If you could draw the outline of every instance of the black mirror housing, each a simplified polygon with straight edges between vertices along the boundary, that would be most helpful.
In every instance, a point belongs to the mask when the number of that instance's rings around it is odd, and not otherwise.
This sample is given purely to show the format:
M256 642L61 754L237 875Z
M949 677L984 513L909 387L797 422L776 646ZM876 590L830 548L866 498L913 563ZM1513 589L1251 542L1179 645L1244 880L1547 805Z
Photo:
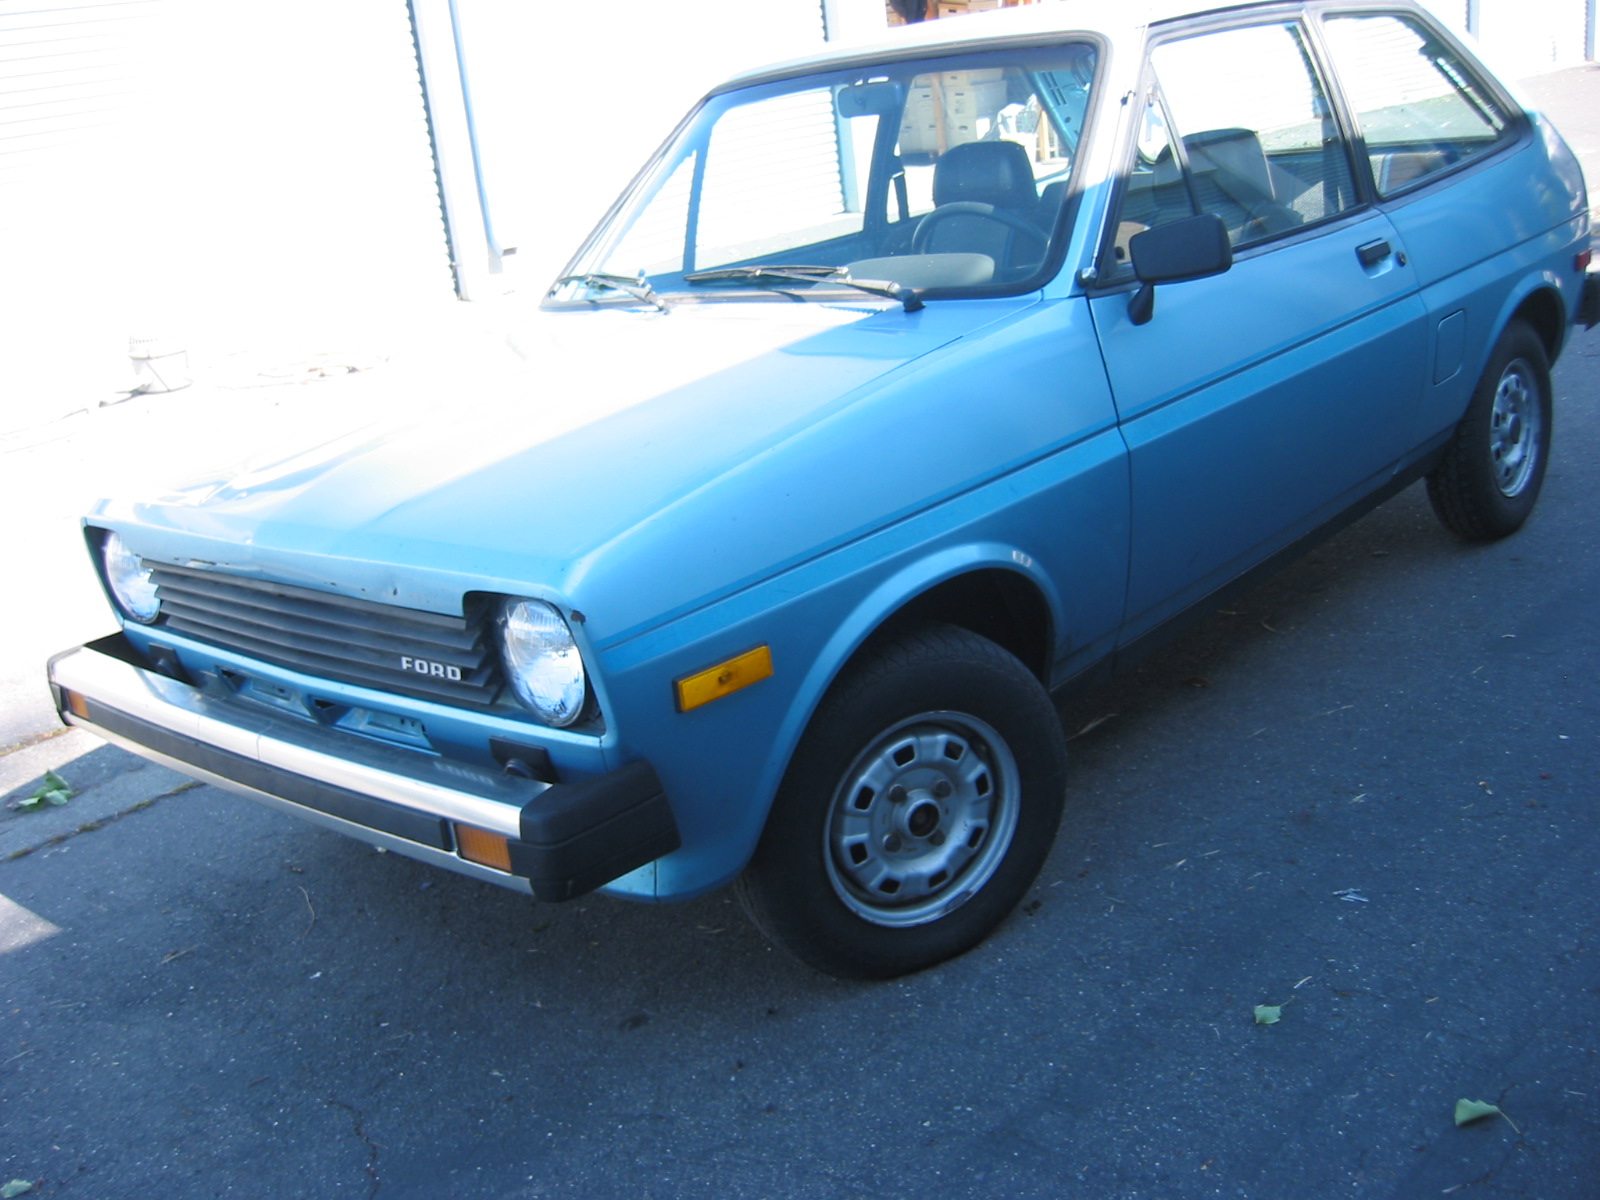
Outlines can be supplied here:
M840 88L836 94L837 113L842 119L875 115L884 116L899 114L904 103L903 88L897 83L881 81L856 84Z
M1225 224L1215 213L1202 214L1153 227L1133 236L1129 242L1129 253L1136 276L1142 285L1130 302L1129 315L1135 324L1147 323L1153 314L1154 285L1201 279L1226 272L1232 266L1232 251Z

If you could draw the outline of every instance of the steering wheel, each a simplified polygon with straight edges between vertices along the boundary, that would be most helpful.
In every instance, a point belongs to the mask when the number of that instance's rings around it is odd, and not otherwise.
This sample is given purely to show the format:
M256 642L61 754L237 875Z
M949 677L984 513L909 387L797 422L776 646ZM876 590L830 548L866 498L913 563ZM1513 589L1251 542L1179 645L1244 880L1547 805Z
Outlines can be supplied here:
M913 253L924 253L931 232L941 221L958 216L980 217L1005 226L1015 233L1034 242L1042 249L1047 244L1047 234L1023 218L987 203L970 201L961 201L938 206L920 219L913 233L911 247Z

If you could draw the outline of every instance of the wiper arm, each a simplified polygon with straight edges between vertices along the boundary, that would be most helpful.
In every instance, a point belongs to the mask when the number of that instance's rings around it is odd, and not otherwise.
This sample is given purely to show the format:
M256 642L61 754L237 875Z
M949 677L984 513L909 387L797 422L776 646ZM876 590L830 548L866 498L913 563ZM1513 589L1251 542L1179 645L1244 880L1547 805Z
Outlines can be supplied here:
M652 305L664 313L670 311L668 305L653 288L644 276L632 277L607 273L589 272L560 277L550 286L550 293L568 283L579 283L591 288L615 290L628 294L635 299Z
M913 312L923 307L923 302L915 289L890 281L852 279L846 267L815 265L749 265L714 269L686 274L683 278L686 283L693 284L739 281L759 282L765 280L776 280L813 283L831 283L853 288L866 293L900 301L905 312Z

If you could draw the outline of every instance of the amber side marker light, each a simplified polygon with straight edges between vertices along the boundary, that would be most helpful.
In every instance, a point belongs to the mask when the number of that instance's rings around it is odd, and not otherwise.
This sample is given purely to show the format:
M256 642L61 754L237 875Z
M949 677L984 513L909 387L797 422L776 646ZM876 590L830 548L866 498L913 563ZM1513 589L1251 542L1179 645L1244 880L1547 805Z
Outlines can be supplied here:
M707 669L677 680L674 684L678 711L687 712L733 693L769 677L773 674L773 668L770 647L763 645Z
M68 689L63 688L62 693L64 704L67 710L81 719L88 720L89 716L87 701L84 696Z
M466 825L454 825L459 856L469 861L509 873L512 869L508 841L504 836Z

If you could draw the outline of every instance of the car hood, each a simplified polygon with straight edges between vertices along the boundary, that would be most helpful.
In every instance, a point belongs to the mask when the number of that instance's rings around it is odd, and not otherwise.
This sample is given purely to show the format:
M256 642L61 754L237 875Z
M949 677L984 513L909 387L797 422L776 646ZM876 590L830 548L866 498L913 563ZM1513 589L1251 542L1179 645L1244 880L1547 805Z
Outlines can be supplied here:
M655 538L694 535L663 532L661 523L684 502L853 402L866 385L1029 303L1025 300L932 305L912 314L895 307L756 301L677 306L668 314L625 309L533 313L511 341L519 365L486 383L461 369L417 373L409 391L430 393L424 416L371 422L306 450L198 479L151 500L102 503L93 521L123 529L136 551L153 560L198 564L436 611L457 611L467 589L530 594L578 604L583 576L603 549L652 526ZM769 501L747 485L729 503ZM690 588L716 590L703 570ZM794 548L772 547L777 560Z

